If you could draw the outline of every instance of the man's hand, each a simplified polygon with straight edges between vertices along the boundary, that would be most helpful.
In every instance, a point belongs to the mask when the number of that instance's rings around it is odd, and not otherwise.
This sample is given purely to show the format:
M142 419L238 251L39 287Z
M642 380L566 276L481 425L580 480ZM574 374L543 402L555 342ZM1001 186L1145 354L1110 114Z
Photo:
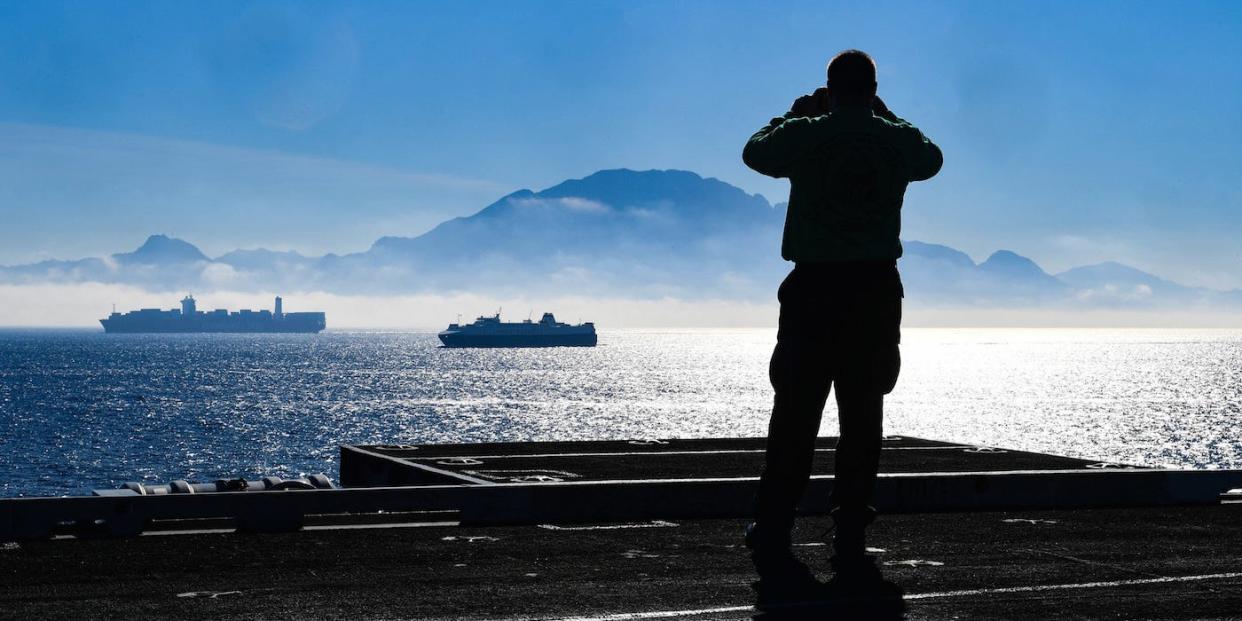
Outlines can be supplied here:
M827 87L820 87L810 94L801 96L796 99L791 106L790 110L795 116L806 117L813 117L825 115L829 112L828 91Z

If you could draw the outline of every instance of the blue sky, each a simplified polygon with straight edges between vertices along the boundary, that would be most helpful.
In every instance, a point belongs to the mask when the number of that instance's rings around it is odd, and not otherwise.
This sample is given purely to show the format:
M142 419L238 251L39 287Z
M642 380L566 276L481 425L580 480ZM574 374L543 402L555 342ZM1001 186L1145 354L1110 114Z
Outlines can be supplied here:
M448 217L470 213L515 188L541 188L604 168L681 168L721 179L781 201L787 186L746 170L738 157L745 138L796 96L822 83L825 60L844 47L866 48L880 63L880 92L895 111L923 128L946 152L944 173L908 193L905 236L962 248L979 260L1002 247L1031 256L1051 271L1113 258L1190 284L1242 288L1242 2L1144 2L766 3L756 2L188 3L126 2L0 4L0 264L103 254L133 248L150 233L163 232L192 240L210 254L257 246L321 253L359 251L380 235L415 235Z

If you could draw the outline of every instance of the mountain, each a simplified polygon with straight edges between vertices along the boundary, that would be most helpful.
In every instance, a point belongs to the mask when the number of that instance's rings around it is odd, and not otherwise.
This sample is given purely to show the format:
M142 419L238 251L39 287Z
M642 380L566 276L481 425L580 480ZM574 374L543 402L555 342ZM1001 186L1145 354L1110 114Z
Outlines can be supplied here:
M939 306L969 305L976 306L1026 306L1063 301L1070 287L1048 274L1031 259L1007 250L996 251L981 264L977 264L965 253L947 246L909 240L903 242L904 254L900 266L908 298Z
M1097 305L1116 306L1148 306L1156 304L1215 297L1220 294L1206 289L1187 287L1120 263L1112 261L1074 268L1057 274L1057 278L1078 290L1080 297L1088 298Z
M113 254L102 258L89 258L65 261L51 260L28 265L0 268L0 281L26 284L46 282L92 282L132 284L163 289L167 283L184 282L188 285L202 282L203 273L211 266L211 260L196 247L186 241L162 235L152 235L138 248L130 252Z
M981 271L1004 278L1025 281L1062 284L1042 270L1034 261L1028 258L1007 250L998 250L978 266Z
M1057 274L1057 279L1079 289L1103 289L1108 288L1137 291L1148 293L1184 294L1195 290L1132 267L1112 261L1074 268Z
M383 265L408 267L408 277L440 290L482 285L490 289L521 287L593 293L622 289L644 295L717 295L728 297L754 294L770 285L784 267L776 253L784 217L761 196L749 194L719 180L684 171L634 171L621 169L603 171L538 192L523 190L512 193L472 215L447 221L418 238L386 237L377 241L367 252L343 257L337 269L355 270L354 284L368 282L357 266Z
M112 255L112 258L121 263L128 263L154 265L166 265L183 263L206 262L211 260L195 246L185 241L159 234L151 236L137 249L132 252Z
M1065 283L1048 274L1032 260L1008 250L998 250L977 267L991 287L1011 298L1034 300L1065 293L1069 288Z
M970 302L976 292L983 290L976 264L968 255L951 247L912 240L902 240L903 256L899 263L907 299L920 299L936 305L958 304Z
M104 257L0 267L0 283L74 282L126 283L157 291L318 291L377 294L466 291L494 295L587 295L655 299L663 298L771 301L777 284L791 266L778 257L786 207L713 178L682 170L604 170L539 191L524 189L511 193L471 215L447 220L421 236L383 236L365 251L309 258L296 252L261 249L236 250L212 259L186 240L154 234L137 249ZM900 263L909 303L936 306L1022 307L1055 305L1073 307L1242 306L1242 291L1222 292L1186 287L1119 263L1089 265L1050 275L1031 259L1008 250L998 250L981 263L949 246L903 239L904 255Z
M946 267L951 267L961 269L972 269L976 266L972 259L965 253L947 246L922 242L913 240L903 240L903 259L908 260L914 258L941 263Z

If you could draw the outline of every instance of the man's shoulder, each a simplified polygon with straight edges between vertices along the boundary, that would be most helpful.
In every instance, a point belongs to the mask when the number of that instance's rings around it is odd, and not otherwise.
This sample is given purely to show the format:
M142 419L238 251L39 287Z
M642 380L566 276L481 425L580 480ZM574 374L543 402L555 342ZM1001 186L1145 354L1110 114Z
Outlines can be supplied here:
M898 144L907 142L912 134L918 134L917 129L900 119L892 120L879 115L844 115L831 114L807 120L797 131L813 134L820 139L833 142L838 139L851 137L867 142L883 144Z
M849 132L872 132L884 134L895 134L908 132L914 128L909 123L897 117L889 115L891 118L877 114L846 114L832 113L824 116L808 119L808 126L817 127L830 131Z
M912 131L918 131L909 122L889 113L887 115L877 114L871 116L870 123L881 131L889 132L895 134L903 134Z
M815 142L835 142L836 139L851 136L886 144L907 143L912 136L920 135L919 130L904 120L896 117L889 118L879 115L859 115L830 113L825 115L810 117L787 117L777 129L782 133L793 136L800 136L799 140Z
M891 114L885 115L874 114L867 123L869 133L878 138L880 142L896 147L912 144L922 140L923 136L919 129L907 121Z
M818 116L814 117L798 116L786 117L780 125L781 129L799 131L821 126L828 116Z

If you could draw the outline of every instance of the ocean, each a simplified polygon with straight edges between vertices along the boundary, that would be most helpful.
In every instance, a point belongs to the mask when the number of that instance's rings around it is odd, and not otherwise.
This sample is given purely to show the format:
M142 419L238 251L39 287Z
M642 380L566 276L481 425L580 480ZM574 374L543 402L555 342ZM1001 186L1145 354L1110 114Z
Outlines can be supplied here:
M439 348L434 333L337 330L316 335L107 335L97 330L0 330L0 496L74 495L131 481L162 482L325 472L335 480L339 444L699 437L764 435L771 401L767 367L775 330L602 330L596 348L465 350ZM1056 453L1099 461L1197 468L1242 468L1242 330L904 329L902 378L886 402L886 433ZM820 434L835 434L835 406L830 399Z

